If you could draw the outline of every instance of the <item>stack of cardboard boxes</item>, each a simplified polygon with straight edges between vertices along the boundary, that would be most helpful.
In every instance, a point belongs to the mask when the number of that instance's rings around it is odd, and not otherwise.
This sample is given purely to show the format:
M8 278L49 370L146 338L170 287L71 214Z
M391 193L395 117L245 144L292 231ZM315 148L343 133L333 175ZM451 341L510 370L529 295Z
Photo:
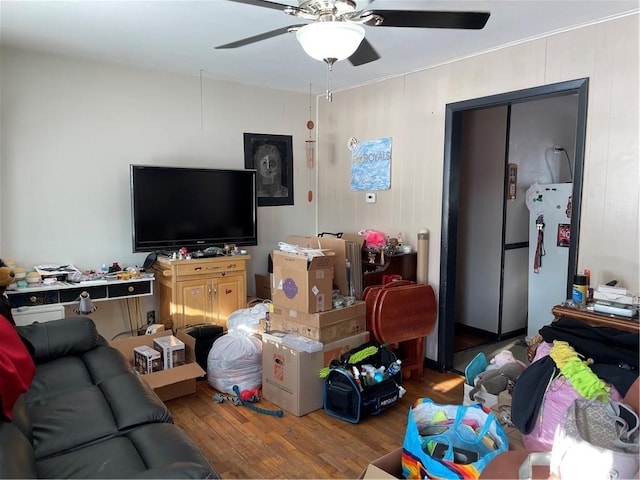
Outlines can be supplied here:
M324 380L319 377L320 370L345 352L369 340L369 334L366 330L366 307L364 302L356 300L353 304L339 308L333 308L332 296L335 282L334 267L340 269L344 266L344 256L332 251L324 251L324 255L310 258L305 255L276 251L272 253L273 273L271 288L273 310L262 326L263 330L289 332L322 344L319 349L306 349L286 340L282 341L273 335L263 335L263 397L292 414L301 416L323 407ZM336 288L342 293L348 293L348 286L344 282Z

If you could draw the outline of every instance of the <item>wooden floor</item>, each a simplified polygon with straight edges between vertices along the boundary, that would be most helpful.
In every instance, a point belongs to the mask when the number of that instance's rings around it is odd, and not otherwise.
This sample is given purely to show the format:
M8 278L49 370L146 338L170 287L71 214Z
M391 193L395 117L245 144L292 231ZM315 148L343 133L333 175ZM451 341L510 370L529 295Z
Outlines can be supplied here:
M204 381L197 382L197 393L166 402L174 418L175 423L184 429L205 455L221 477L226 479L251 478L357 478L371 461L402 446L410 406L417 398L428 397L438 403L461 404L463 394L462 377L448 373L442 374L425 368L424 378L419 382L413 378L402 383L407 392L399 403L377 416L367 418L358 424L352 424L330 416L321 409L299 418L286 412L283 418L258 413L244 406L234 406L231 402L216 403L211 399L216 392ZM255 405L265 409L278 409L272 403L262 400Z
M485 336L477 334L462 331L458 332L457 330L454 339L454 352L458 352L462 351L482 345L493 342Z

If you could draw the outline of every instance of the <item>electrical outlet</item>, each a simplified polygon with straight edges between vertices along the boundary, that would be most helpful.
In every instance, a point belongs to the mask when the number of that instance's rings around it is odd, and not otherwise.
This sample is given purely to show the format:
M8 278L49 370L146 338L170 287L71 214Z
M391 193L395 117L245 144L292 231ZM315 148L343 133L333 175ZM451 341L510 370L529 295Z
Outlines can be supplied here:
M155 323L155 311L151 310L146 313L147 326Z
M365 202L368 203L375 203L376 201L376 194L374 193L366 193L365 198Z

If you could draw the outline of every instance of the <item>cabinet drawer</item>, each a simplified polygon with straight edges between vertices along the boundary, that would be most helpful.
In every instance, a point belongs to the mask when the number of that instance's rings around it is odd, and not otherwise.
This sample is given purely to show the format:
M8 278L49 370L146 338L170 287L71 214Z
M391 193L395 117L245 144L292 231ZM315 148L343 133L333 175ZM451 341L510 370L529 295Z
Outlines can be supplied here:
M58 303L58 291L40 291L36 292L19 294L13 294L9 295L9 302L12 308L15 308L27 306L41 305L54 304Z
M92 300L106 298L107 296L107 289L106 285L102 285L98 286L90 286L67 289L60 290L60 303L72 302L76 301L82 292L86 291L88 293Z
M109 297L112 298L123 297L137 295L149 294L151 291L151 282L134 282L108 286Z
M199 263L178 265L176 269L177 274L180 278L182 276L201 275L209 275L217 273L236 271L241 271L245 269L244 261L238 261L228 260L230 261L215 263Z

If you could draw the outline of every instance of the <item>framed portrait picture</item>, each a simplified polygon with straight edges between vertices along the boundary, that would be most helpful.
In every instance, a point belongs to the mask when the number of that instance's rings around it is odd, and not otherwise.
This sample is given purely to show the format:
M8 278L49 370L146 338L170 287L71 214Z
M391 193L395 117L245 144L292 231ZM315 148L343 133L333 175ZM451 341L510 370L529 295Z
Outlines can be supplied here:
M257 173L256 178L257 187L258 206L270 206L293 205L293 169L292 136L248 133L244 133L245 169L255 169Z

